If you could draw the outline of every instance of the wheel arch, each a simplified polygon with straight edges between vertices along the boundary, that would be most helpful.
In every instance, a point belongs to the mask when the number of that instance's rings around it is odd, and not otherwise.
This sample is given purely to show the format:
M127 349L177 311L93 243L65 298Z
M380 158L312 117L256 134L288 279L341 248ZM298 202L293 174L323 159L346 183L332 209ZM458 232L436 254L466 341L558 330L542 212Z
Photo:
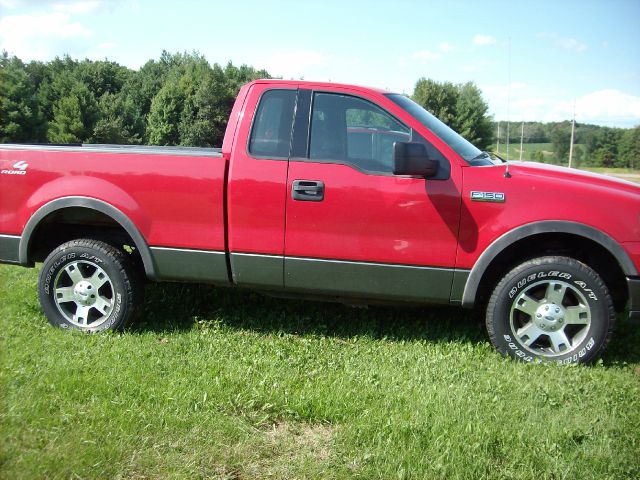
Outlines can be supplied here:
M480 288L487 274L500 258L501 254L510 248L529 239L540 238L556 238L571 236L600 247L610 254L622 274L628 276L637 276L638 272L631 259L618 242L605 233L593 227L576 222L562 221L541 221L520 226L504 234L494 241L480 256L473 267L468 277L463 293L462 306L468 308L473 307L476 302ZM527 254L521 256L523 261L527 259Z
M30 255L34 234L38 228L50 215L67 209L80 208L90 210L106 216L126 232L133 242L140 255L147 278L156 279L155 268L149 246L141 233L129 217L120 210L107 202L94 198L79 196L72 196L59 198L51 201L42 206L31 215L23 230L19 245L19 263L24 266L33 266L34 262Z

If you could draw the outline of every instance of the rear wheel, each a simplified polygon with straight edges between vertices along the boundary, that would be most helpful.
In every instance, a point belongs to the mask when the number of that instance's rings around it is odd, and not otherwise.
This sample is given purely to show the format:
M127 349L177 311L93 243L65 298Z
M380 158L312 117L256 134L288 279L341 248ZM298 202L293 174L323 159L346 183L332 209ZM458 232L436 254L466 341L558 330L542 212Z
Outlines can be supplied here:
M123 252L102 241L86 239L69 241L55 249L46 259L40 273L38 286L40 303L45 314L52 325L64 328L72 328L93 332L109 329L116 330L126 325L133 316L135 308L141 297L141 285L137 278L133 263Z
M615 313L611 297L605 284L596 272L586 265L568 257L550 256L527 261L509 272L496 287L487 307L486 325L492 343L503 354L527 361L555 361L561 363L588 363L597 358L604 350L611 336L615 319Z

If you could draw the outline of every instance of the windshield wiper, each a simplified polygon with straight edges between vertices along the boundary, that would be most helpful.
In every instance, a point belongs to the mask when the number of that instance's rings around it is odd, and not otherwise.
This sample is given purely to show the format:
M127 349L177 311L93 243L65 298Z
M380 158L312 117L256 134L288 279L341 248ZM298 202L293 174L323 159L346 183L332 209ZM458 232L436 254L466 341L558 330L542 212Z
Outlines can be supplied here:
M489 152L485 151L481 151L481 153L471 159L470 161L473 161L485 158L491 158L491 154Z

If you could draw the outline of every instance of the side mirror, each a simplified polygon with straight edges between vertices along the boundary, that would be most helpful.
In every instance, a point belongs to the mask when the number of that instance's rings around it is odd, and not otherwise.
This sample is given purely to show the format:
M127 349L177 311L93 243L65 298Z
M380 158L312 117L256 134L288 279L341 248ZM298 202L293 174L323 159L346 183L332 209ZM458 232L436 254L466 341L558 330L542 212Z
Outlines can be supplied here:
M421 143L399 142L395 142L393 148L394 174L399 175L422 176L426 178L435 176L439 168L439 162L428 157L427 151L425 145Z

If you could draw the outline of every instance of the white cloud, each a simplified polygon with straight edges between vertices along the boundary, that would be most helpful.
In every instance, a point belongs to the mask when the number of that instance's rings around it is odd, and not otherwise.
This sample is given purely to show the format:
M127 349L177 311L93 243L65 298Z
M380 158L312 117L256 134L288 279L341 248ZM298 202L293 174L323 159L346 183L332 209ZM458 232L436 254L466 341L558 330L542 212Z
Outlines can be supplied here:
M544 32L536 35L539 38L548 39L552 41L556 46L562 49L567 51L571 51L579 53L583 52L587 49L587 45L581 42L574 38L568 37L563 37L559 35L551 33Z
M115 0L108 2L104 0L58 0L53 2L45 0L0 0L0 6L5 7L9 10L15 10L15 14L6 14L0 15L0 50L5 50L25 60L51 60L55 55L69 54L75 57L86 56L91 49L90 42L86 41L92 36L92 31L86 26L85 15L95 15L98 11L112 8L118 4Z
M57 11L66 13L77 14L87 13L96 10L100 6L102 2L98 0L87 0L85 1L79 1L57 2L53 4L53 9Z
M249 63L257 67L266 69L270 74L287 78L299 78L303 76L308 76L322 67L330 64L333 58L317 50L307 50L301 49L299 50L285 51L249 60Z
M565 50L578 52L582 52L586 50L587 46L573 38L560 38L556 41L558 45Z
M494 116L496 120L506 121L508 117L512 122L525 121L539 121L548 122L569 120L573 117L574 101L566 98L566 92L542 89L520 82L512 82L510 90L506 85L480 85L483 95L490 107L490 111ZM615 89L603 89L578 96L575 101L576 117L577 122L611 126L628 127L640 125L640 96L632 95Z
M439 50L442 52L447 53L452 51L455 50L455 46L447 42L441 42L439 46Z
M480 46L491 45L496 43L496 38L490 35L489 35L478 34L474 36L473 41L474 44Z
M415 52L411 55L411 59L416 60L422 63L426 63L440 59L442 55L437 52L433 52L429 50L421 50Z
M0 48L27 60L35 59L40 60L48 60L54 55L56 45L72 39L91 37L91 31L79 22L72 20L68 13L57 12L16 15L0 18Z
M640 97L625 93L615 89L603 89L583 95L575 100L576 118L578 122L612 125L635 125L640 124ZM546 117L552 120L562 120L571 118L573 114L573 101L561 101L556 104Z

